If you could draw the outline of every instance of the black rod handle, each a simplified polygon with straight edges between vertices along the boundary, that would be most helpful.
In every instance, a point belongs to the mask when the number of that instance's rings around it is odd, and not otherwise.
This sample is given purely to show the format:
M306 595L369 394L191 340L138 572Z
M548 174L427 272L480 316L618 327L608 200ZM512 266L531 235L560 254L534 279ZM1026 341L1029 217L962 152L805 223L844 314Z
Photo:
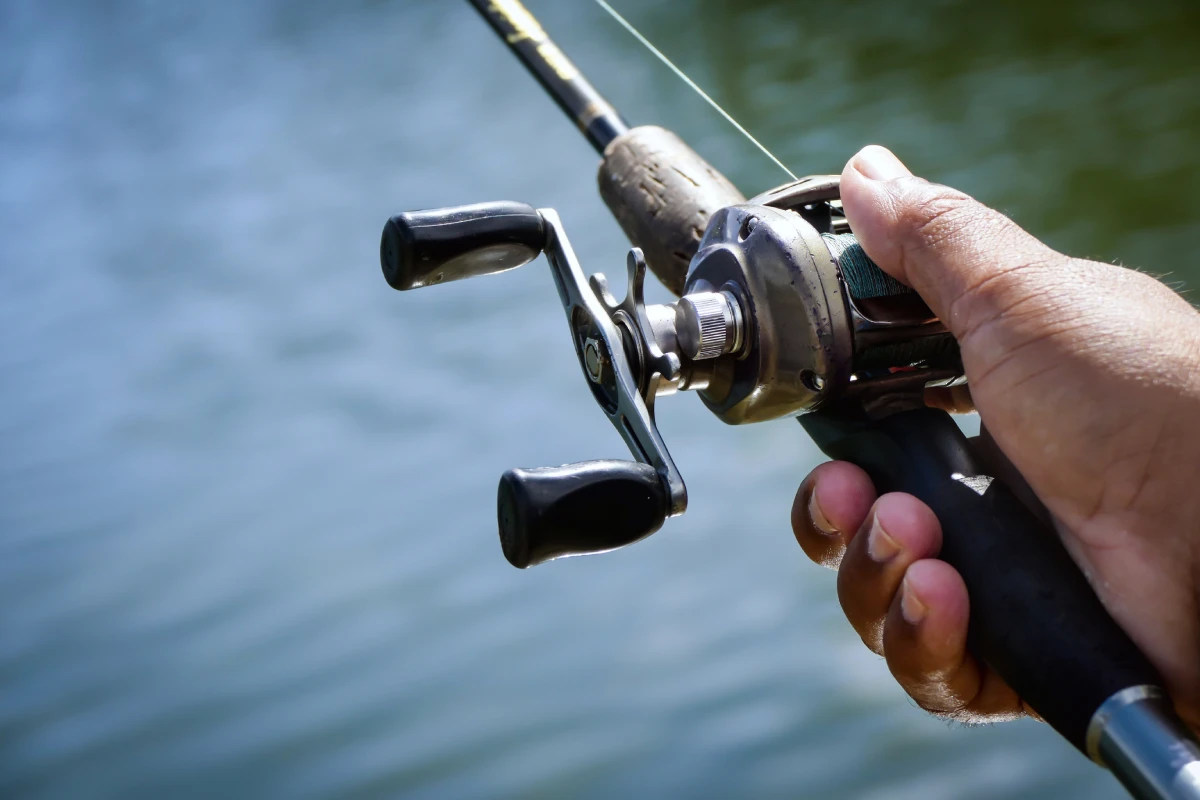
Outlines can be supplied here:
M878 492L900 491L914 495L933 509L944 531L941 558L960 571L970 595L969 645L975 654L997 671L1047 722L1086 755L1086 732L1096 710L1117 691L1137 685L1162 686L1157 672L1108 613L1054 531L1025 507L1003 483L988 477L972 453L969 442L946 412L924 407L873 420L859 409L818 411L799 418L807 431L828 456L857 464L868 472Z
M383 273L389 285L398 290L405 290L504 271L521 266L535 259L543 251L546 241L546 229L541 215L530 204L502 201L427 210L404 212L389 219L383 230L380 252Z

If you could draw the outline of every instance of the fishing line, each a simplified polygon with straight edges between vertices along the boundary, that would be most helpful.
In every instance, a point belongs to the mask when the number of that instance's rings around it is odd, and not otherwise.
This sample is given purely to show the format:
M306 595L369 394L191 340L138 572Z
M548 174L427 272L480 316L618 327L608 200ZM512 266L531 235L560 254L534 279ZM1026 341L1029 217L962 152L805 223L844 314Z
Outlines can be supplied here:
M613 17L621 25L719 113L742 134L761 150L767 157L784 171L793 180L798 180L798 177L705 92L619 13L604 0L595 0L597 4Z

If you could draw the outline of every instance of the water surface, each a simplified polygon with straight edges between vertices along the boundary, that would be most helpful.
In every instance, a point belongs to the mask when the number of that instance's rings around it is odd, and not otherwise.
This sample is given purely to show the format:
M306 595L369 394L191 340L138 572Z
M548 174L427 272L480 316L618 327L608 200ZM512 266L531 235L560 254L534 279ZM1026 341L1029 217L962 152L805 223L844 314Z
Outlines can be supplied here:
M1032 721L972 731L945 725L915 710L839 615L832 574L807 563L791 538L786 517L796 484L822 458L793 421L726 429L689 396L661 403L662 430L691 489L690 513L630 550L517 572L502 559L494 530L494 490L503 469L625 455L581 382L544 262L498 277L399 296L380 280L376 251L382 221L400 209L508 198L559 209L586 269L622 276L626 244L593 190L596 156L462 2L26 2L0 8L0 707L0 794L23 797L510 797L1001 798L1122 797L1114 782ZM888 143L919 172L978 194L1063 250L1196 280L1200 208L1198 12L1182 3L1009 3L1003 12L964 2L928 4L662 0L619 7L799 174L835 171L863 143ZM782 181L776 169L587 1L528 0L549 31L633 122L673 126L750 194Z

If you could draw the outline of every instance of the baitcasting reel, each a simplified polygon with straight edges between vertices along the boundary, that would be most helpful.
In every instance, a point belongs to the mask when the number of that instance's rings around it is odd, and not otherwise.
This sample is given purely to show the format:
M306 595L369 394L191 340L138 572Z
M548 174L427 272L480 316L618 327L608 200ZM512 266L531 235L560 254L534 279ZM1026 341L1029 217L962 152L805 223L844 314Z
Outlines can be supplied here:
M642 292L648 266L639 247L632 248L627 259L628 283L624 299L618 303L602 273L586 279L555 211L506 202L402 213L387 222L380 247L384 277L393 288L405 290L514 269L546 252L580 363L596 401L627 444L635 461L600 460L555 467L510 470L501 478L498 497L499 530L505 557L520 569L557 557L608 551L642 539L687 508L686 487L655 424L655 399L679 391L696 391L715 416L730 424L759 422L830 407L891 411L921 406L924 387L963 381L957 344L916 294L879 270L856 243L841 212L836 175L802 179L713 214L692 261L678 302L647 306Z

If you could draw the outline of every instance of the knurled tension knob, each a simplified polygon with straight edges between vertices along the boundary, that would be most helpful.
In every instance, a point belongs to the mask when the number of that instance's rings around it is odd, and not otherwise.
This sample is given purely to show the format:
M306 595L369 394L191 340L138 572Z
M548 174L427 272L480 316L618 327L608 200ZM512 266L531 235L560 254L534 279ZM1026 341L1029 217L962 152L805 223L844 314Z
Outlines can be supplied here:
M693 360L710 359L740 350L744 336L744 319L739 301L731 292L701 292L685 295L678 302L676 308L676 334L680 348L684 355Z

